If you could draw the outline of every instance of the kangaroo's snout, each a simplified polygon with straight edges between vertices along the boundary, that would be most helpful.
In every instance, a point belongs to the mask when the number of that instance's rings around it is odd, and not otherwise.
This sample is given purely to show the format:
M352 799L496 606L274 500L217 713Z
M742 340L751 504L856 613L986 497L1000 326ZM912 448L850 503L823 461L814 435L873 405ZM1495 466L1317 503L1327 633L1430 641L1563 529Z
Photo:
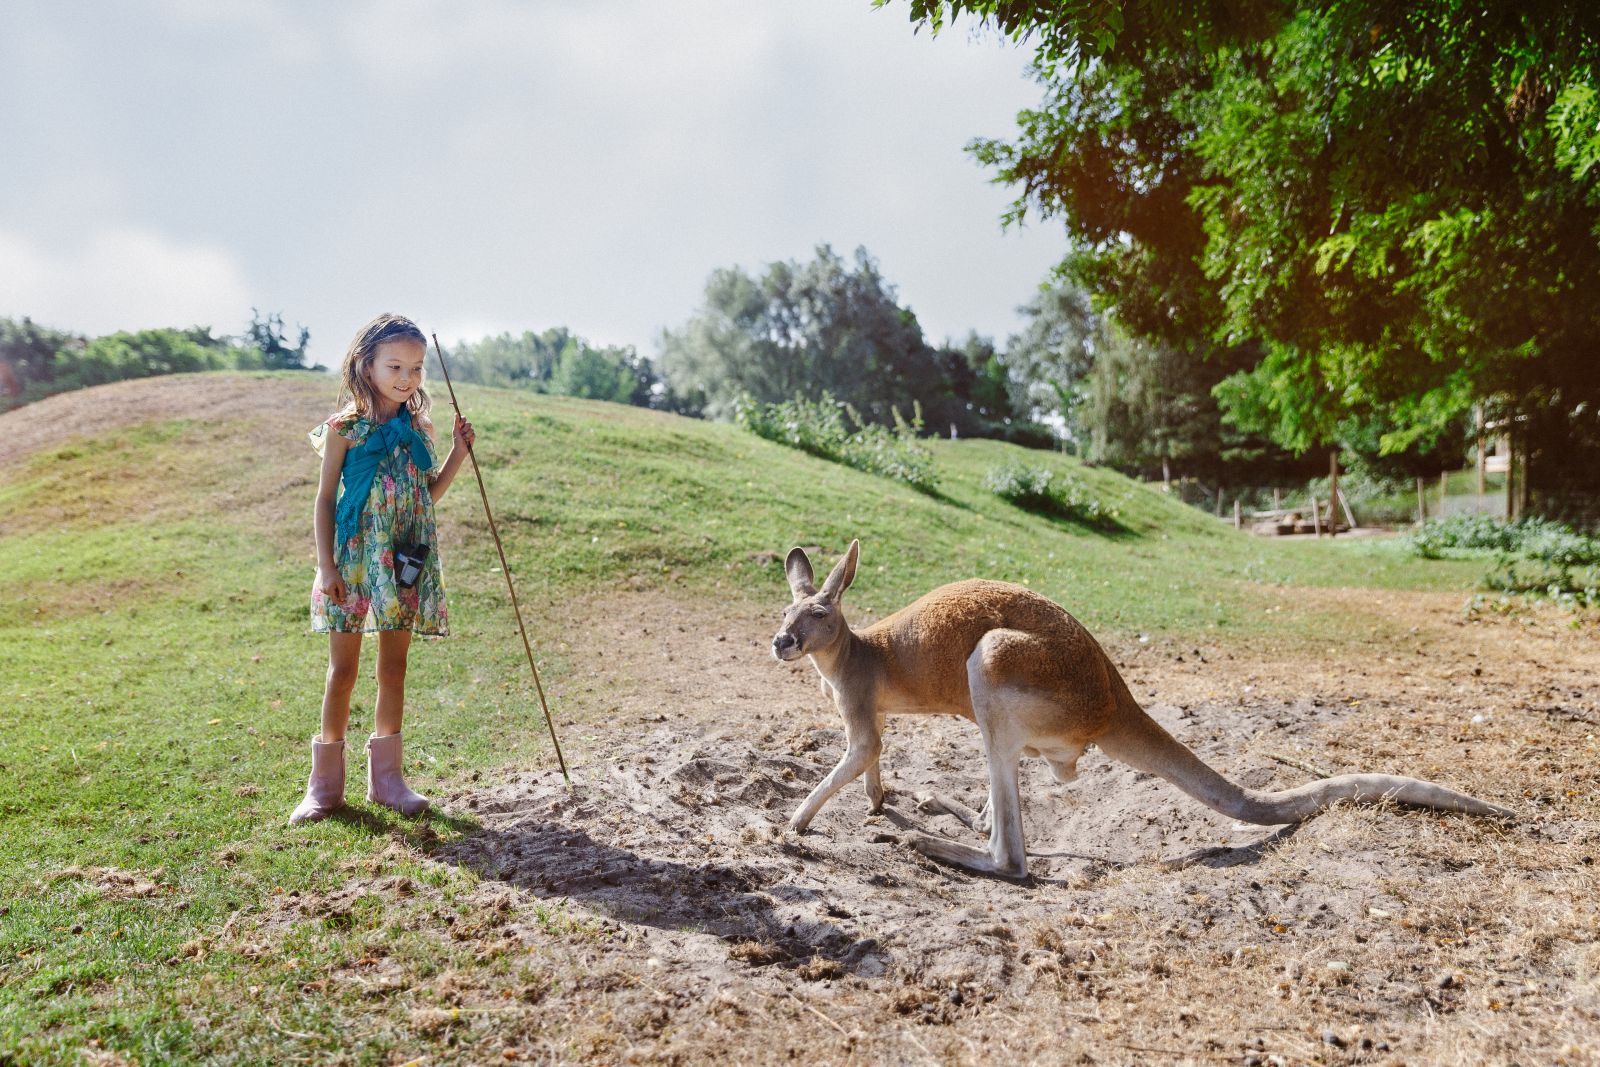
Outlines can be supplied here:
M798 658L802 653L799 639L789 632L780 632L772 640L772 649L774 657L781 661L788 661Z

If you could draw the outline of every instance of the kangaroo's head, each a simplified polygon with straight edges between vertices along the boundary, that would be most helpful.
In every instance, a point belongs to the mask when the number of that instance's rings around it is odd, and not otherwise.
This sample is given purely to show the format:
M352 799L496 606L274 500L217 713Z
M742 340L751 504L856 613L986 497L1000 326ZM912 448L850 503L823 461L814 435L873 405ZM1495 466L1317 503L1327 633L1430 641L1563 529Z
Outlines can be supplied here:
M784 566L794 600L784 611L781 625L772 642L773 655L779 660L791 661L829 647L848 627L842 611L841 597L854 579L859 555L859 541L853 540L844 556L837 562L820 589L814 587L812 564L803 549L796 547L788 555Z

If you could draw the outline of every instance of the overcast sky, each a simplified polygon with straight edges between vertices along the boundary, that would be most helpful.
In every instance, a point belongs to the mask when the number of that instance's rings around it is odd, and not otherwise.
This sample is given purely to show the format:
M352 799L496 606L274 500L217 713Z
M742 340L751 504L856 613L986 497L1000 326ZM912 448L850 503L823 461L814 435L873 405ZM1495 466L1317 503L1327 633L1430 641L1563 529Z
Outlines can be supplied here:
M364 0L126 0L4 0L0 27L0 313L84 332L199 323L237 334L255 305L310 327L314 360L336 362L356 327L381 310L401 311L447 339L564 325L599 343L630 344L653 356L660 329L680 325L696 308L713 268L806 257L823 241L845 254L865 244L935 343L973 329L1002 339L1018 326L1016 313L1064 250L1062 230L1048 223L1002 232L998 217L1011 196L961 150L972 136L1010 136L1017 110L1037 103L1040 90L1024 76L1029 50L959 27L934 39L911 31L905 0L875 11L868 0Z

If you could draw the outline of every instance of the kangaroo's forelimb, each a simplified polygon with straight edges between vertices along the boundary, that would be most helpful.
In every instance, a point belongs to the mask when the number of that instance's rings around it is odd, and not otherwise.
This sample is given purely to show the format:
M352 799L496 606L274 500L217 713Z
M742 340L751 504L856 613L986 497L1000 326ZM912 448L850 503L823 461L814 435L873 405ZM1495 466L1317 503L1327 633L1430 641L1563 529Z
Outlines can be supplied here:
M803 832L823 805L845 786L865 774L870 810L875 813L881 810L884 794L881 782L880 761L882 746L881 725L872 714L847 711L845 715L847 740L846 749L836 766L808 796L790 820L789 828L797 832Z

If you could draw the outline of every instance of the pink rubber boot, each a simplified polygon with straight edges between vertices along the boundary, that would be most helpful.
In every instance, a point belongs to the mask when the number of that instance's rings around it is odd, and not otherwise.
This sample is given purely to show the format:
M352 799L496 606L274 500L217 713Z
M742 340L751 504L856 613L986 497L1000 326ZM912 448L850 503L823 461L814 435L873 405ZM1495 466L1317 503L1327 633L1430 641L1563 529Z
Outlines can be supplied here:
M368 800L407 815L417 814L427 809L430 803L427 798L411 790L405 783L402 773L402 744L400 732L380 737L375 735L368 738Z
M312 768L305 796L290 816L290 825L320 820L344 805L345 781L345 740L329 743L321 741L319 736L312 738Z

